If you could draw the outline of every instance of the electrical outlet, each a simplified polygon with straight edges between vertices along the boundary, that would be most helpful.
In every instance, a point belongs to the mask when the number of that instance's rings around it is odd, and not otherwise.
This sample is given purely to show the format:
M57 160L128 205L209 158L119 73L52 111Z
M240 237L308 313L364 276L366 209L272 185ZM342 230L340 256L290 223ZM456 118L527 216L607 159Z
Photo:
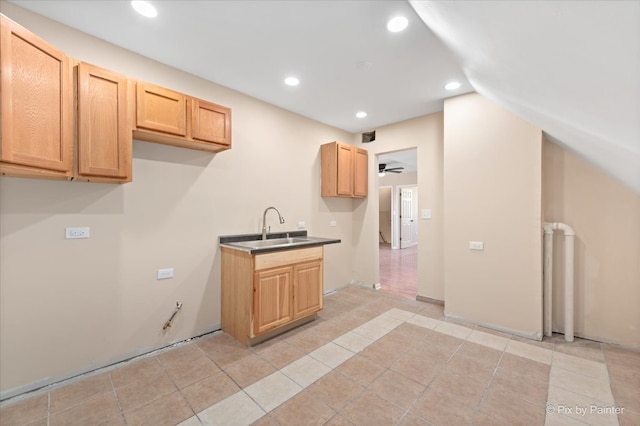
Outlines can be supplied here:
M65 227L65 239L85 239L90 238L90 227Z
M168 268L164 269L158 269L157 272L157 280L168 279L173 278L174 276L174 268Z
M297 226L298 229L305 229L306 226L304 221L298 221Z
M335 227L337 226L337 222L334 220L333 220L329 222L329 226L331 227Z
M470 250L474 250L483 251L484 249L484 243L482 242L474 241L470 241L469 244L469 248Z

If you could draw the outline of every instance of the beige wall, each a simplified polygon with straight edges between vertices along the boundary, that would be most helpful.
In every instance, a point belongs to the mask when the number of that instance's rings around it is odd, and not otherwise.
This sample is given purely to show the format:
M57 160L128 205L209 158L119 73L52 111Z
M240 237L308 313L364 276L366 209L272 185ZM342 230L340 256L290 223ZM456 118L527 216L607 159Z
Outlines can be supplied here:
M444 113L444 191L445 237L444 242L445 314L451 316L536 338L542 336L541 236L541 131L479 95L469 94L445 100ZM469 241L484 241L484 251L469 251Z
M374 142L363 145L359 143L360 135L354 135L353 144L366 148L369 153L369 188L378 188L377 154L413 148L417 148L417 174L419 209L432 208L433 219L419 221L418 272L418 295L440 300L444 299L442 255L443 233L442 197L443 185L442 164L443 146L443 114L440 112L375 129L377 138ZM354 277L369 284L379 283L378 254L378 191L370 191L367 199L353 201Z
M574 264L575 296L575 335L586 338L640 348L640 195L608 176L570 152L549 141L544 141L543 187L544 211L545 221L566 223L576 231ZM564 264L562 233L555 237L554 252L554 296L553 325L554 331L564 332L563 268Z
M274 231L296 229L297 221L305 221L311 235L341 238L343 243L325 246L325 292L348 283L352 278L352 200L320 198L320 144L336 140L350 141L353 135L313 121L144 58L38 16L7 3L2 3L2 12L74 57L128 75L232 107L233 113L233 149L216 155L144 142L134 141L133 182L123 186L10 178L0 178L0 398L120 360L216 329L220 321L220 258L217 242L218 235L260 231L263 209L274 204L288 221L280 226L271 211L267 220ZM90 226L90 240L64 240L65 226ZM165 332L161 329L179 300L184 305L173 326ZM156 281L156 269L175 267L175 279ZM332 219L338 227L328 227Z
M392 222L391 207L391 203L392 187L379 187L379 230L382 236L387 243L391 243L391 226ZM380 238L380 242L382 242L382 238Z

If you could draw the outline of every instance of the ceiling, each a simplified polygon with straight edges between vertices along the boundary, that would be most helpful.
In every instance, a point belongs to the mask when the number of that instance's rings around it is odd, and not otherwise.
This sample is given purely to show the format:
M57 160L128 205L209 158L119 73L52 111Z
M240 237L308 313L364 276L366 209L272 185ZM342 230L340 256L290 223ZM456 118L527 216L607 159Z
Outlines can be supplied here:
M152 20L135 14L128 1L14 0L17 5L158 61L324 123L355 133L442 110L443 98L475 90L547 132L548 136L640 193L640 1L388 1L376 0L338 1L188 1L154 0L159 16ZM386 22L395 15L406 15L410 24L404 32L392 33L386 30ZM289 74L300 78L300 86L290 88L282 82ZM452 79L463 83L459 89L449 92L442 87ZM367 118L354 117L357 111L367 111Z
M378 164L385 164L387 168L403 167L402 173L411 173L417 171L417 149L415 148L410 149L380 154L378 156Z
M406 1L249 1L193 1L151 0L159 12L157 18L150 19L137 14L127 1L60 0L32 1L15 0L15 4L127 49L299 114L353 133L443 110L443 98L452 95L442 87L452 79L465 84L453 94L472 91L453 55L425 25ZM391 33L386 28L387 21L398 14L408 18L409 26L403 32ZM301 81L297 87L285 86L284 78L293 74ZM360 119L354 115L361 110L367 112L367 117Z

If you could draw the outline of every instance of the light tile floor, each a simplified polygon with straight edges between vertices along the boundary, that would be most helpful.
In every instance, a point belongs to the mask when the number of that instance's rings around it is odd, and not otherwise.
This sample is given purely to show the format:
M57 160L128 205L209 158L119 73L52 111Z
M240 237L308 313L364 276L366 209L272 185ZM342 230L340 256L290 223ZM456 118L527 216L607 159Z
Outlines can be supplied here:
M417 292L417 272L418 268L417 259L418 245L402 249L396 249L392 250L390 244L381 243L379 246L379 277L382 292L406 297L411 299L415 299Z
M325 307L318 320L257 346L247 349L221 331L78 380L3 402L0 408L0 425L24 425L258 425L499 425L640 425L640 353L611 345L579 339L569 345L559 336L538 342L444 319L441 306L419 302L357 286L349 286L325 298Z

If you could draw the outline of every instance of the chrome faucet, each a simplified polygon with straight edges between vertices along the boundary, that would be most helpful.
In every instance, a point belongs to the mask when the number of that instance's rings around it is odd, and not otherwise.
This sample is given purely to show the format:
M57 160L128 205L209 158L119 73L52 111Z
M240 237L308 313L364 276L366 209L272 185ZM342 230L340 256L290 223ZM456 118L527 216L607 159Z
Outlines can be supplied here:
M281 215L277 208L273 207L269 207L264 211L263 216L262 239L262 240L266 240L268 238L267 237L266 216L267 212L272 209L276 211L279 217L279 220L280 224L284 224L285 222L284 218Z

